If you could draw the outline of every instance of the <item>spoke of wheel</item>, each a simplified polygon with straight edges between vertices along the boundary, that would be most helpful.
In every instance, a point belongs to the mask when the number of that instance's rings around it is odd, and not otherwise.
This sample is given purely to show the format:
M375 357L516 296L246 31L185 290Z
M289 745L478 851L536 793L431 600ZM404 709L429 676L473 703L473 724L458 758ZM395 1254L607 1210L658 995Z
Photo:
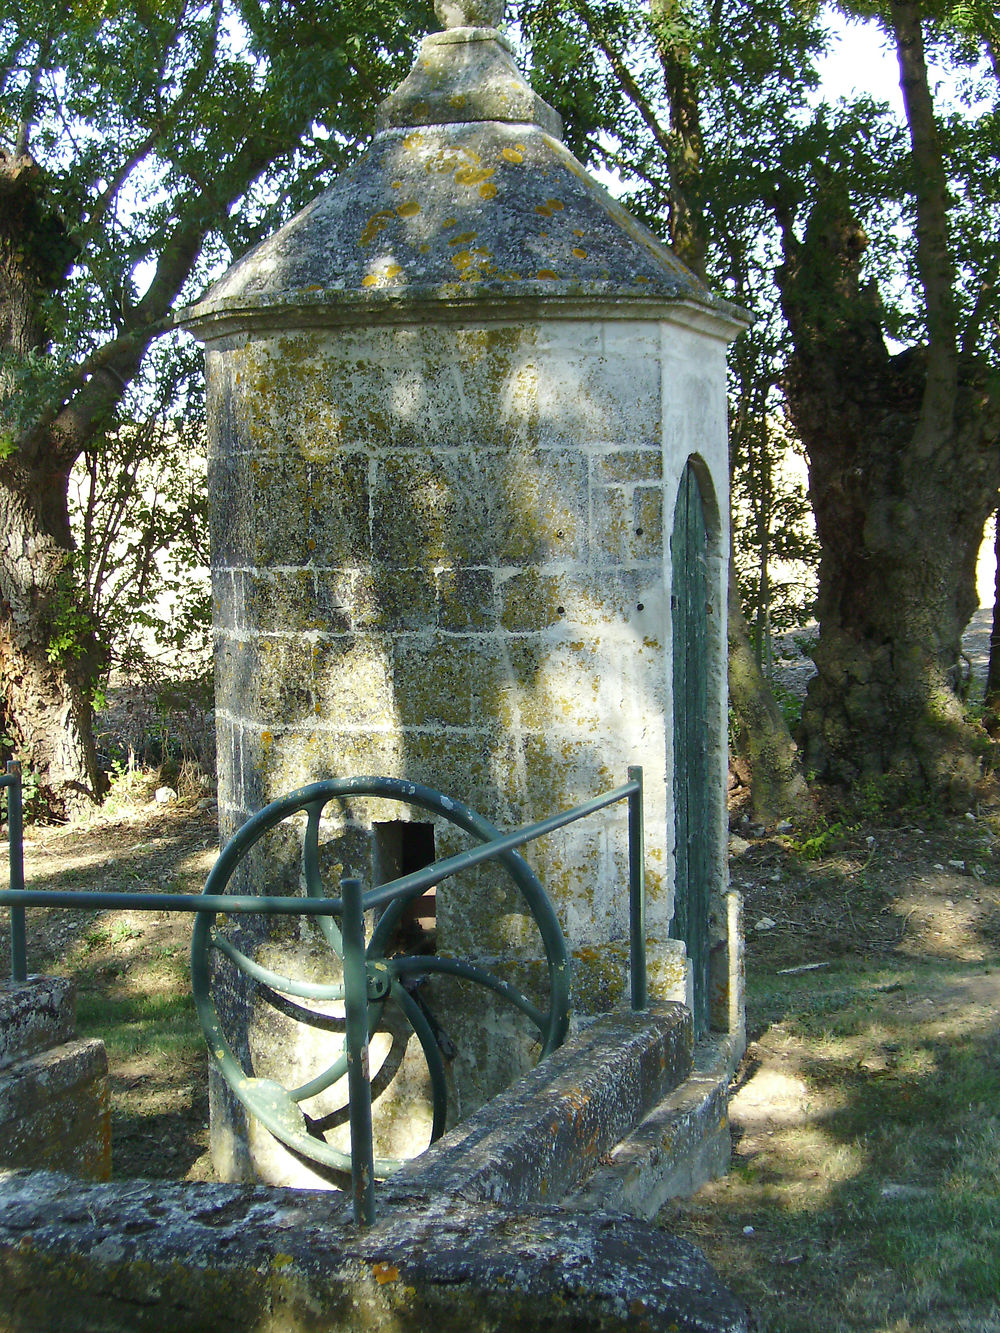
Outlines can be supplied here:
M344 993L343 984L331 984L313 983L286 977L260 965L236 948L225 936L213 931L210 937L210 947L217 949L233 962L239 969L252 978L278 992L296 997L317 1000L342 1000Z
M325 891L322 881L319 862L319 846L320 820L326 801L318 800L309 803L307 807L307 825L303 846L303 867L307 895L314 898L321 898L325 896ZM324 937L329 945L340 958L344 955L341 933L331 916L319 916L316 921Z
M425 1056L431 1081L433 1110L431 1137L432 1143L443 1134L446 1126L447 1098L447 1085L443 1060L433 1031L420 1007L399 982L394 979L390 994L401 1008L419 1040Z
M495 977L484 969L463 960L445 957L419 956L394 957L388 960L391 970L400 976L428 973L438 973L468 980L495 992L527 1016L541 1032L545 1032L550 1022L550 1014L542 1011L512 985Z

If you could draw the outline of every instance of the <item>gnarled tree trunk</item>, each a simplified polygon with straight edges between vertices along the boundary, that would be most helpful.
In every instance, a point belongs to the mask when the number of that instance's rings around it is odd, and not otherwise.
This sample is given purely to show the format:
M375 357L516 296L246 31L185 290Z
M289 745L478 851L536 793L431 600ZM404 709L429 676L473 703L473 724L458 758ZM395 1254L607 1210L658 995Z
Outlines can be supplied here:
M0 464L0 529L11 535L9 547L0 554L0 682L6 731L25 769L39 776L41 798L50 813L63 816L100 795L100 778L92 729L91 693L99 664L95 638L79 605L73 581L66 499L66 474L22 473L14 486L7 484L13 467Z
M42 300L59 285L70 258L63 223L46 208L43 176L27 151L0 156L0 415L0 529L5 535L0 561L0 733L40 784L40 796L50 812L61 816L98 795L100 777L93 738L90 696L99 666L96 639L73 580L72 547L67 505L67 481L72 458L66 459L57 441L45 438L26 446L14 406L29 359L47 346Z
M777 204L785 261L777 276L794 345L785 383L790 409L809 456L810 488L822 550L817 610L820 634L803 721L806 765L823 777L848 784L874 780L899 791L944 793L957 804L967 803L977 774L974 734L964 720L959 692L961 635L976 605L975 563L985 521L995 505L1000 473L1000 395L989 366L962 351L957 338L955 284L948 229L948 183L930 91L918 2L893 0L886 17L896 43L912 155L918 269L923 299L927 343L891 357L884 342L878 292L859 282L859 263L868 241L851 210L847 182L833 176L822 186L799 242L789 209Z
M851 214L846 197L831 187L815 206L801 244L785 225L785 263L778 276L795 347L785 377L788 402L809 456L810 490L822 551L817 612L821 632L814 656L817 672L810 685L802 720L805 766L827 780L847 784L876 780L905 789L948 793L959 805L967 799L976 775L973 732L965 725L959 692L961 635L976 607L975 564L982 533L1000 482L1000 406L985 369L970 360L958 363L954 387L933 387L928 352L919 348L890 357L883 341L876 293L858 283L858 263L867 241ZM939 400L928 423L926 402L932 392Z

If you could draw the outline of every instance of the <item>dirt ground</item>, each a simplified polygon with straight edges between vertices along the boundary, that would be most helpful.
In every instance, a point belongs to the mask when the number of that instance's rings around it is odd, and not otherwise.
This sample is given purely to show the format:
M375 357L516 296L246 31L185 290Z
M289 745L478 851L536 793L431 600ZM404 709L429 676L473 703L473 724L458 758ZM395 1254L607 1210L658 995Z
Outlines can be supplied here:
M914 1022L925 1020L927 1008L972 1020L1000 1012L1000 969L981 966L1000 953L1000 797L968 816L921 816L823 831L764 833L737 822L731 839L731 879L744 895L749 969L780 977L785 969L824 971L842 957L936 959L954 963L917 1007L905 1001ZM81 1005L122 1004L141 993L163 1001L162 1031L176 1038L158 1060L119 1041L112 1053L115 1175L191 1179L211 1178L207 1152L207 1076L186 975L191 919L168 913L28 911L29 969L56 970L77 976ZM199 891L218 849L215 816L191 799L162 806L152 801L103 813L87 825L27 828L24 877L31 888ZM750 1045L733 1105L735 1153L749 1154L777 1117L807 1115L807 1098L777 1027L764 1032L749 1013ZM8 967L9 948L4 911L0 967ZM891 1060L891 1052L871 1051L871 1060Z

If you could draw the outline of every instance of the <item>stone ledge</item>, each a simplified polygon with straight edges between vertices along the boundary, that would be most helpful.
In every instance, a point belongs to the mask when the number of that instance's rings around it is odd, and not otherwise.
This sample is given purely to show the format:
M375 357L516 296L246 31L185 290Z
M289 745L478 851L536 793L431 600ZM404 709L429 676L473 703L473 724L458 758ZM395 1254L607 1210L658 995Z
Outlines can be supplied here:
M435 1207L391 1210L369 1231L359 1231L329 1193L240 1186L147 1183L87 1185L48 1173L0 1175L0 1329L18 1333L57 1326L69 1333L134 1333L254 1328L255 1333L357 1333L394 1328L416 1333L618 1333L626 1327L651 1333L747 1333L747 1310L720 1283L698 1250L648 1223L609 1214L573 1214L555 1208L518 1211L450 1200Z
M581 1188L565 1201L566 1206L586 1210L618 1209L640 1217L653 1218L668 1198L690 1195L709 1180L725 1174L729 1164L731 1147L728 1117L728 1088L733 1062L732 1040L726 1037L701 1042L696 1048L692 1075L667 1095L597 1169Z
M22 1060L0 1072L0 1165L7 1167L45 1167L99 1180L109 1178L111 1162L108 1063L104 1043L98 1039L73 1040Z
M508 1206L559 1200L593 1170L601 1156L612 1150L670 1090L678 1086L691 1071L691 1013L679 1004L661 1004L641 1013L621 1012L604 1015L402 1169L383 1188L383 1198L396 1202L443 1197L493 1201Z
M25 1057L68 1041L75 1033L75 996L73 983L69 979L44 976L32 976L24 983L0 982L0 1071Z

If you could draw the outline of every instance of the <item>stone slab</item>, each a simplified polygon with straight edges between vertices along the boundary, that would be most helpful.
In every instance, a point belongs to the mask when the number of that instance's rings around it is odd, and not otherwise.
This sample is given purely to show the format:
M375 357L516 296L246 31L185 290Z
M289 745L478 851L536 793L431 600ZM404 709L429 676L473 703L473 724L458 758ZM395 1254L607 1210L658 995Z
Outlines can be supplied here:
M63 1171L88 1179L107 1180L111 1170L110 1105L107 1056L103 1042L95 1038L67 1042L18 1061L0 1073L0 1166L44 1168Z
M331 1194L253 1187L136 1182L93 1186L45 1173L0 1176L0 1331L59 1327L67 1333L145 1333L254 1329L256 1333L356 1333L393 1329L439 1333L606 1333L627 1329L660 1333L745 1333L750 1324L744 1305L725 1289L697 1249L648 1223L609 1214L572 1214L553 1208L515 1212L489 1205L450 1202L434 1208L391 1210L369 1231L358 1230Z
M73 983L64 977L32 976L24 983L0 982L0 1070L27 1056L67 1041L75 1035L75 999Z
M733 1042L727 1037L698 1043L692 1075L666 1096L615 1149L578 1191L565 1200L566 1206L587 1210L621 1210L640 1217L653 1218L668 1198L689 1196L709 1180L725 1174L729 1166L731 1147L727 1102L733 1063Z
M678 1003L657 1005L641 1013L621 1012L602 1016L508 1089L488 1103L395 1175L384 1187L387 1200L458 1198L515 1206L561 1199L673 1088L691 1072L691 1013Z

